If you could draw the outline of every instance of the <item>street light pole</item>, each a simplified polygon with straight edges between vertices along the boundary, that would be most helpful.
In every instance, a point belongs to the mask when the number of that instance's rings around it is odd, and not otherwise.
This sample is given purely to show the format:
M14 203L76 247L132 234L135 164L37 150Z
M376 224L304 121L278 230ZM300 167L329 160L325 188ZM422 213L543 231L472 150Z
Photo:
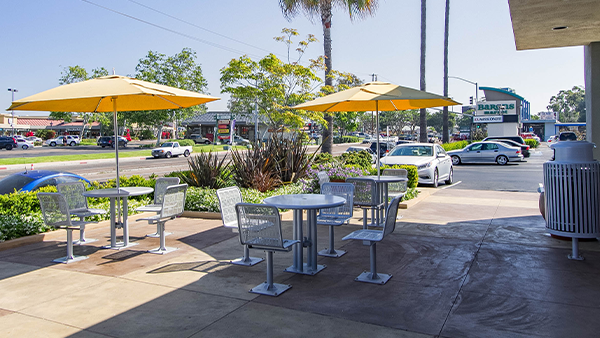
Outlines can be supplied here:
M12 134L13 138L15 136L14 123L14 110L12 110L12 118L11 122L12 130ZM11 103L14 102L14 93L17 92L18 92L18 90L14 88L8 88L8 92L9 90L12 94L12 99Z
M452 78L464 81L465 82L475 85L476 89L476 96L475 94L476 99L475 104L477 104L478 100L478 84L477 82L473 82L460 77L452 76L448 76L448 78Z

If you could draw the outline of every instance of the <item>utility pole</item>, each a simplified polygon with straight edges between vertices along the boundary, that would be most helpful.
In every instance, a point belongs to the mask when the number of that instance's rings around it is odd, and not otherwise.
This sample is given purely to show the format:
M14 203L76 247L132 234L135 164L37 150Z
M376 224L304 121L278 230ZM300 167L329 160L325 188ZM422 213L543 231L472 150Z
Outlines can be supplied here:
M377 74L373 73L372 75L371 73L372 79L372 81L377 81Z
M11 119L12 134L13 138L15 136L15 132L14 125L15 124L14 117L14 110L12 110L12 121ZM14 102L14 93L17 92L18 92L18 90L14 88L8 88L8 92L9 90L12 94L12 99L11 103Z

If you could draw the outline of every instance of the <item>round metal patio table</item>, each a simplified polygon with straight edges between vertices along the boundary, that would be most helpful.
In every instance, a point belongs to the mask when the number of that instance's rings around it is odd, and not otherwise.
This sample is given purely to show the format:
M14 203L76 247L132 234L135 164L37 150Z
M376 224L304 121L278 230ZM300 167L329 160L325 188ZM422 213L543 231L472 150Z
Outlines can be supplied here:
M346 203L346 199L339 196L318 194L294 194L286 195L274 196L264 199L264 203L275 206L281 209L291 209L294 211L293 218L293 239L301 241L293 249L293 254L294 258L293 265L285 269L285 271L295 273L313 275L324 269L326 266L317 264L317 210L326 208L330 208L340 206ZM304 241L303 230L303 210L307 210L307 226L308 236L306 241ZM307 263L303 263L303 246L307 247Z
M117 188L102 189L87 191L82 194L87 197L98 198L110 198L110 221L111 241L110 245L105 247L106 248L117 250L135 245L138 243L129 243L128 218L128 197L149 194L155 190L150 187L122 187L117 190ZM117 202L117 200L122 200L123 221L117 220L115 213ZM116 228L122 225L123 233L123 242L116 243Z

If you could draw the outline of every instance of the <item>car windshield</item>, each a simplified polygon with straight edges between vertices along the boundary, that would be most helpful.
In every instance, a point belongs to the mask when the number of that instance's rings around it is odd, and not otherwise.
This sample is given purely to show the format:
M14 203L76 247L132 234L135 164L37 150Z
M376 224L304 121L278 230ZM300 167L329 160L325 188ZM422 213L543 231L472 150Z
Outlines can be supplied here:
M11 175L0 180L0 194L6 194L14 192L14 188L18 191L24 186L34 180L30 177L19 175Z
M173 145L173 143L171 142L167 142L163 144L162 143L161 147L172 147Z
M389 156L421 156L425 157L429 156L433 156L433 151L431 146L413 145L415 146L401 146L396 148Z

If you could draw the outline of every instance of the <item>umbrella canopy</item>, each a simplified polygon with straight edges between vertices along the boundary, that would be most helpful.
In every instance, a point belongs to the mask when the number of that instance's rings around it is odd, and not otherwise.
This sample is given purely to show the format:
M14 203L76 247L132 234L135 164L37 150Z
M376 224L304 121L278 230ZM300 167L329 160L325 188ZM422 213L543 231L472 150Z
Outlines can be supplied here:
M294 109L328 112L359 111L387 111L406 110L428 108L444 106L458 105L462 104L449 98L427 92L383 82L375 81L332 94L292 107ZM377 120L376 124L377 132L377 168L378 176L380 175L379 168L380 151L379 144L379 114L377 114Z
M116 173L116 185L119 189L119 167L117 134L118 136L117 111L133 111L156 110L185 108L220 99L218 98L199 93L116 75L112 75L60 86L19 100L13 102L7 110L53 111L68 112L113 112L115 141Z
M292 107L294 109L329 112L352 111L388 111L405 110L457 105L461 104L449 98L427 92L383 82L370 82L365 84L332 94Z
M117 75L112 75L60 86L13 102L7 110L53 111L70 112L109 112L114 111L112 98L116 98L118 102L117 111L131 111L154 110L185 108L220 99L208 95Z

